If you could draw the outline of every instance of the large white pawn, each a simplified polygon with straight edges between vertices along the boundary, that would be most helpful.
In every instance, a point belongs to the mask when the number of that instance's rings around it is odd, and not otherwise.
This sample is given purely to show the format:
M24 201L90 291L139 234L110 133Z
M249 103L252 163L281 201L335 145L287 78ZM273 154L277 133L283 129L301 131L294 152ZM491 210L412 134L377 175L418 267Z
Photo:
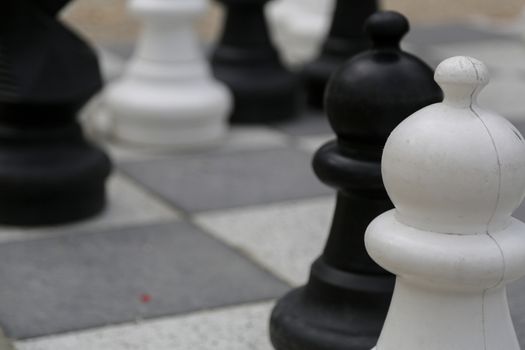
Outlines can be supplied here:
M143 29L135 52L123 76L109 87L106 92L105 101L112 117L112 125L110 133L116 139L133 143L153 146L173 148L188 148L206 146L215 143L223 137L226 131L226 119L231 107L231 97L229 91L220 83L212 78L210 70L202 52L192 26L196 17L206 10L207 0L132 0L129 7L143 22Z
M436 70L435 79L443 89L445 96L444 102L428 106L410 116L393 131L385 146L382 162L382 171L385 187L396 208L379 216L368 227L365 239L368 252L377 263L397 276L395 290L389 311L376 350L518 350L519 346L509 312L505 284L525 275L525 224L510 216L523 200L525 189L525 145L522 135L504 118L482 109L476 103L477 95L489 80L487 69L481 61L467 57L453 57L442 62Z

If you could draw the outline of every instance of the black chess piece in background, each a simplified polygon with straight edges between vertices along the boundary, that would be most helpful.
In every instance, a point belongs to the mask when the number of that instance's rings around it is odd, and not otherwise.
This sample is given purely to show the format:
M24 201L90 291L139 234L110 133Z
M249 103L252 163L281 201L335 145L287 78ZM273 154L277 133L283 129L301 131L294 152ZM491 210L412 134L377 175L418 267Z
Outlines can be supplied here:
M222 36L217 44L212 57L212 67L216 78L224 82L232 91L234 98L234 108L230 119L231 123L247 124L277 122L297 116L300 105L300 85L297 77L285 68L276 49L271 40L264 11L264 7L269 0L218 0L224 5L225 13Z
M330 77L342 64L353 56L369 48L370 44L368 37L364 31L364 23L368 17L378 10L378 0L360 0L356 1L342 0L337 0L333 14L331 27L327 36L321 48L321 51L318 57L305 65L301 74L308 105L315 109L323 109L325 89Z
M108 157L100 150L86 141L76 117L79 110L102 86L97 59L90 47L55 18L60 9L70 1L64 0L9 0L0 5L0 218L0 224L28 226L58 224L87 218L101 211L105 203L105 182L111 167Z
M270 333L273 346L279 350L369 350L375 345L387 312L394 284L394 277L375 264L369 257L364 247L364 233L369 223L381 213L393 208L382 182L380 164L383 147L390 132L405 118L424 106L441 101L443 93L434 81L432 69L417 58L400 50L399 42L409 29L408 21L401 15L395 12L376 12L367 22L367 31L373 42L373 48L358 55L346 63L333 76L327 88L326 99L326 111L337 138L321 147L314 156L313 165L316 174L326 184L337 189L337 202L329 237L322 255L313 263L308 285L293 290L278 301L271 316Z

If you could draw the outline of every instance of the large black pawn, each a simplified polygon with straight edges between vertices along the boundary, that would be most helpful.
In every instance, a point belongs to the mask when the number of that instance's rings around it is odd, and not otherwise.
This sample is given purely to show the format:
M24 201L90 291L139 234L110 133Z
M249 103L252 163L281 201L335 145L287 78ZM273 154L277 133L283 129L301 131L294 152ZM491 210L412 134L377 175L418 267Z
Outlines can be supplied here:
M323 109L324 97L326 86L332 74L346 61L355 55L369 48L370 44L369 40L364 30L364 23L368 17L378 10L378 0L360 0L356 1L346 0L337 0L333 15L331 27L327 36L322 46L319 56L311 62L305 65L301 74L308 105L315 109Z
M313 263L309 281L306 286L293 290L278 301L271 316L270 327L271 341L277 350L369 350L375 345L386 315L394 285L394 277L375 264L368 256L364 244L364 233L369 223L377 216L393 207L382 182L380 164L383 147L390 132L406 117L423 107L441 100L443 95L433 79L433 72L427 65L417 58L400 50L399 42L409 29L409 24L403 16L394 12L378 12L368 20L366 28L373 42L373 48L349 60L332 78L327 88L326 109L332 127L337 135L337 139L322 146L314 156L313 165L316 174L324 183L337 189L337 202L329 237L322 256Z
M76 117L78 111L102 85L96 56L84 42L60 23L55 17L68 0L17 0L3 2L1 7L0 35L0 224L23 226L58 224L87 218L101 211L105 202L105 181L110 171L110 161L104 153L86 141Z
M222 36L217 45L212 58L212 66L215 76L229 87L234 97L234 107L230 119L231 123L245 124L264 123L280 121L292 118L297 115L300 104L300 88L298 78L285 68L276 49L271 40L264 11L264 5L270 0L219 0L225 7L225 17Z

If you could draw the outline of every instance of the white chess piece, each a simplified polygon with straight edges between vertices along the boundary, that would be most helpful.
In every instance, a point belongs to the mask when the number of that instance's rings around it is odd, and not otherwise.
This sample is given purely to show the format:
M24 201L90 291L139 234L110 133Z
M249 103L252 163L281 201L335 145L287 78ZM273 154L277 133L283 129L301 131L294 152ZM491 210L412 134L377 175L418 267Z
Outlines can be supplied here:
M110 136L112 128L111 116L110 116L103 102L103 92L99 92L84 106L80 113L80 121L82 122L84 131L89 135L94 138ZM125 66L125 62L122 58L103 48L97 47L96 49L102 77L104 84L108 84L122 75Z
M106 91L105 100L113 122L111 133L115 139L143 145L170 148L190 148L210 145L222 138L226 131L226 119L231 107L231 97L229 91L220 83L212 78L208 65L200 48L192 26L196 17L206 10L207 0L180 0L176 1L156 0L131 0L130 9L143 20L144 27L135 52L129 65L120 79L109 86Z
M482 109L477 105L476 97L489 80L486 67L482 62L468 57L453 57L442 62L436 70L435 78L444 91L444 102L428 106L410 116L393 131L385 146L382 162L382 173L386 189L396 208L381 215L369 225L365 238L368 252L377 263L397 276L394 294L385 324L377 344L377 350L518 350L519 346L509 313L505 284L525 275L525 224L510 216L520 204L525 194L525 143L520 133L504 118Z
M275 40L281 51L285 60L291 65L295 65L309 61L313 59L319 51L322 42L328 32L331 21L332 14L335 4L334 0L282 0L268 5L269 16L272 26L272 30Z

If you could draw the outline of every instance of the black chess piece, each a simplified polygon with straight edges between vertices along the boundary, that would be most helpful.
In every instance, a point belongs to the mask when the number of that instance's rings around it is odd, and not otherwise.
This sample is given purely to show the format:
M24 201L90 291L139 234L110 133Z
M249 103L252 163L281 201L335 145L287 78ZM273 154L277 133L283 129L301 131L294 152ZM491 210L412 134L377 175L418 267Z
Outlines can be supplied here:
M370 44L369 40L364 30L364 23L368 17L378 10L378 0L363 0L357 1L341 0L337 0L333 14L331 27L327 36L322 46L319 56L304 66L301 75L306 95L307 102L309 106L315 109L322 109L324 101L325 88L332 74L346 61L355 55L369 48Z
M57 224L79 220L94 215L103 209L105 201L105 182L111 167L108 157L100 150L86 141L76 117L78 111L102 85L96 56L88 45L55 18L57 14L70 0L10 0L2 3L0 21L0 224L27 226Z
M234 97L234 107L230 119L231 123L249 124L281 121L295 117L300 106L300 87L298 78L285 68L276 49L271 40L264 11L264 7L269 0L219 0L225 7L225 17L222 36L217 45L212 57L212 66L215 76L230 88Z
M400 50L399 42L409 29L408 21L401 15L395 12L378 12L368 19L366 29L373 42L373 47L345 63L332 77L327 88L326 99L326 109L330 123L337 136L336 140L327 143L318 150L313 159L313 167L317 175L324 183L337 189L337 202L329 237L323 253L313 264L308 284L292 291L279 300L272 313L270 324L270 332L272 343L277 350L369 350L375 345L387 312L395 279L372 261L366 253L363 236L368 225L376 216L393 207L382 182L380 165L382 150L388 136L399 122L424 106L441 101L443 93L434 81L431 68L414 56Z

